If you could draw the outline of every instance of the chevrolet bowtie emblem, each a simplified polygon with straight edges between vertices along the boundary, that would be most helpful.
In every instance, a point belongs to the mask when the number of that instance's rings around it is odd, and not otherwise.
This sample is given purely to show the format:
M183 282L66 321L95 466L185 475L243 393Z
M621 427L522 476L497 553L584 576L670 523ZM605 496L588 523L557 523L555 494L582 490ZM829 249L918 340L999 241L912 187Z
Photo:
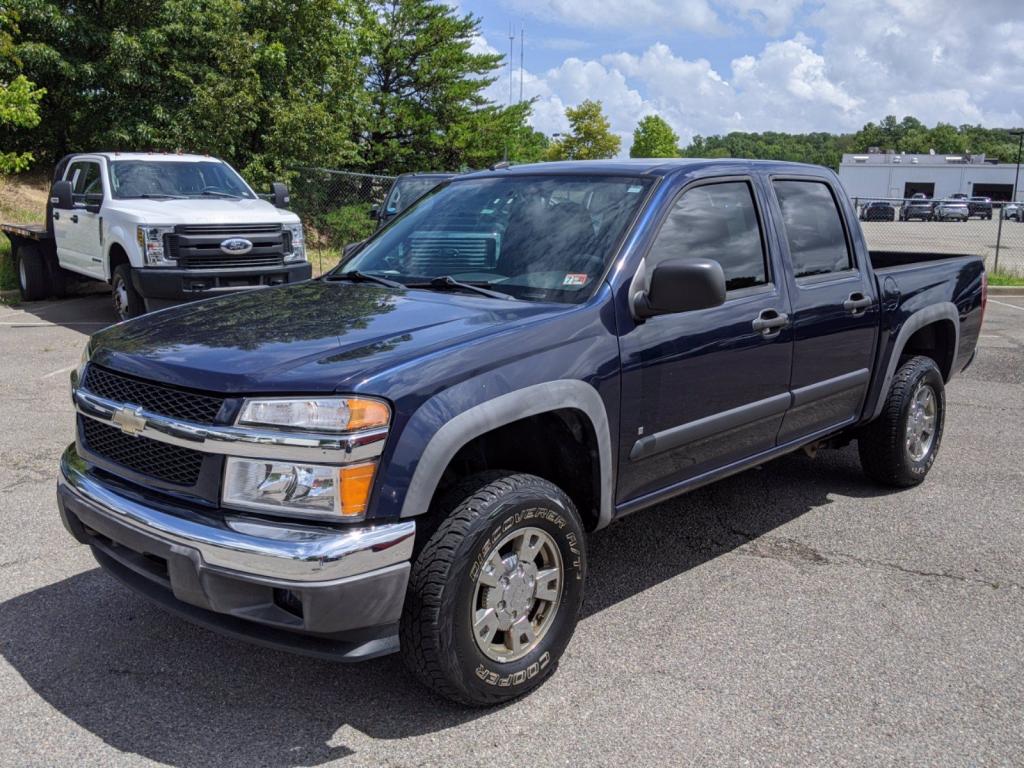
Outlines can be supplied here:
M129 435L136 436L142 432L145 428L147 421L141 414L142 408L134 408L122 407L115 411L111 419L114 424L120 428L122 432Z

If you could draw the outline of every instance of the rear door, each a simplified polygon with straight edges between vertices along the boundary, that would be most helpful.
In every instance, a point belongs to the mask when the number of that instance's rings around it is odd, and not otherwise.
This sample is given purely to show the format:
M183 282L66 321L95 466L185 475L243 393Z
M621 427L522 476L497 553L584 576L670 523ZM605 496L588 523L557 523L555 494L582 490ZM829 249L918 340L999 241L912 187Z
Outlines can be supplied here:
M776 261L768 257L774 239L764 227L763 189L753 176L704 179L683 188L668 208L641 267L648 275L664 258L708 258L720 262L728 282L725 304L709 309L652 317L621 334L622 378L621 444L618 501L622 503L639 499L772 448L788 402L792 350L787 286Z
M775 216L788 267L793 327L792 404L779 432L779 445L825 433L857 420L869 382L879 320L879 310L869 266L858 262L858 254L866 259L866 249L854 249L854 234L849 227L853 214L837 184L823 177L775 177L771 179Z

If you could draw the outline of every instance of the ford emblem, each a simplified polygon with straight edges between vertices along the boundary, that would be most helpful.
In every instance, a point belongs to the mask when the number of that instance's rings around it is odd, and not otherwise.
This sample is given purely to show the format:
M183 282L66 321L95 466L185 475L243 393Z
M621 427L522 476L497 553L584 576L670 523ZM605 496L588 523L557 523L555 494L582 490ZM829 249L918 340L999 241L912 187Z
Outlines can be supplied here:
M224 253L230 255L243 255L251 251L253 247L252 242L244 238L230 238L220 242L220 250Z

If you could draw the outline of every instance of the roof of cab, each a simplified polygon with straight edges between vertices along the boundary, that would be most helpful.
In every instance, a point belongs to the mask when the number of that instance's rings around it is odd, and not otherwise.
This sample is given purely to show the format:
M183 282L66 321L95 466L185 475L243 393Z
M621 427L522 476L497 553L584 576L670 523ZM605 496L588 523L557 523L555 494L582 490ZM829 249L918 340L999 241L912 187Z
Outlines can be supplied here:
M111 160L144 160L165 162L170 161L184 161L189 162L204 161L223 162L218 158L207 155L176 153L142 152L115 152L106 151L102 152L83 152L76 155L89 156L99 156Z
M707 167L728 169L734 172L744 169L767 169L783 172L811 171L819 173L825 170L822 166L785 161L740 159L736 158L634 158L628 159L560 161L519 165L499 166L494 169L465 174L464 178L479 178L501 173L516 175L530 175L539 173L565 175L615 175L636 176L640 175L665 176L679 172L695 171Z

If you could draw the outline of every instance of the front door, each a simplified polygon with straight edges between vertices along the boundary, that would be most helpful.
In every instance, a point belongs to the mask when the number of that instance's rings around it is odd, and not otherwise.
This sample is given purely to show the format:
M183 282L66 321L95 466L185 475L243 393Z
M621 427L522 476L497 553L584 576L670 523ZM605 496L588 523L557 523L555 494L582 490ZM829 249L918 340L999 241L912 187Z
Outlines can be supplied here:
M621 439L617 502L629 502L772 448L788 404L792 348L786 283L770 258L760 190L753 178L731 177L699 182L686 188L674 201L645 259L644 272L649 275L661 260L672 258L709 258L721 263L727 282L727 299L721 307L654 317L621 333L622 381Z
M54 228L59 260L64 267L105 280L100 213L87 210L87 206L101 205L103 198L103 181L99 162L91 160L78 160L69 165L64 178L71 183L75 206L73 210L55 211Z
M791 389L794 398L779 435L780 444L832 431L859 418L870 375L877 337L879 307L872 278L866 265L857 264L851 233L845 228L838 190L821 178L774 178L772 182L777 208L780 234L791 268L791 294L794 341Z

